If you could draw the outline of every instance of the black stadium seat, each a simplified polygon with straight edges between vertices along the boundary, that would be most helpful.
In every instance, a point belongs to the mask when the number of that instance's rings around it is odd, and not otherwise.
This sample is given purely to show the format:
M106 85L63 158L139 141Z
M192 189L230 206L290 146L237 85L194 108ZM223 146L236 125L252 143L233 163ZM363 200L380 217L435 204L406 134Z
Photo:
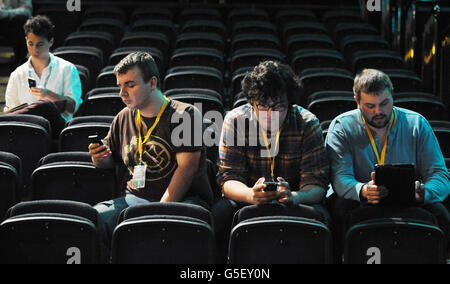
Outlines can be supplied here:
M100 248L98 234L100 229L98 212L87 204L71 201L54 200L52 201L30 201L17 204L8 211L6 220L1 223L0 228L0 263L11 264L94 264L100 262Z
M345 64L345 61L341 53L335 50L331 49L306 49L302 50L299 50L294 53L291 59L291 64L296 74L300 74L304 69L310 68L325 67L344 68Z
M415 111L423 115L426 119L431 120L447 120L446 114L447 110L445 106L439 98L433 95L428 93L418 92L402 92L400 93L393 93L394 103L395 106L401 107Z
M18 156L22 162L22 169L23 185L18 196L19 200L28 195L28 187L32 171L36 168L38 160L49 153L51 149L51 130L49 121L39 116L22 114L20 115L9 114L0 116L0 151L9 152Z
M239 49L246 48L267 48L272 49L281 50L281 44L279 40L276 36L269 34L247 33L242 33L234 36L231 40L231 53Z
M224 74L225 68L225 63L224 54L216 49L210 48L179 48L174 51L172 56L170 59L170 67L185 66L200 66L213 67L219 70Z
M329 72L319 72L302 76L300 79L304 88L304 92L306 97L316 92L321 91L328 91L326 90L335 91L348 91L352 90L353 86L353 76L348 75L339 73Z
M275 25L268 21L244 20L246 21L239 21L235 23L232 27L231 32L231 36L234 37L240 34L247 34L249 33L267 35L276 35L277 30L275 26Z
M272 60L276 61L285 62L285 58L283 54L279 51L275 49L259 48L243 48L237 50L232 54L231 59L230 71L233 72L241 68L248 67L254 67L259 64L259 62L267 60Z
M76 116L103 115L112 116L116 115L126 106L123 102L120 96L120 89L117 87L106 87L102 88L96 88L91 90L87 95L86 100L82 104L76 114Z
M220 21L214 20L188 20L183 24L181 28L180 33L189 33L202 32L219 34L223 38L225 38L227 34L227 30L225 25Z
M365 68L383 69L384 68L400 69L405 68L405 65L402 57L394 52L389 52L389 50L369 51L358 51L354 53L352 59L351 63L351 67L354 73L358 73Z
M279 27L281 31L285 25L291 22L301 21L308 22L316 22L317 18L315 14L312 10L294 9L282 9L278 11L277 11L274 18L276 23L278 27Z
M147 204L132 206L124 210L119 218L118 224L113 233L112 248L112 263L127 263L190 264L212 264L215 259L215 245L211 212L197 205L176 202Z
M331 233L325 222L324 218L310 207L305 205L288 207L272 204L256 205L247 206L238 211L234 216L233 227L230 238L229 249L229 260L231 264L271 264L294 263L298 264L305 263L314 264L325 263L331 263L332 257L332 240Z
M437 138L441 148L444 158L450 158L450 121L442 121L430 120L429 122Z
M355 264L415 264L441 264L445 263L445 249L446 243L444 234L434 221L432 214L420 208L414 209L424 211L423 214L428 215L430 221L428 222L422 220L397 217L362 220L351 226L346 235L345 244L344 263Z
M357 106L354 97L353 92L349 91L321 91L310 95L308 98L307 109L316 115L320 122L328 120L333 120L337 116L342 113L355 109Z
M95 79L104 65L104 61L103 52L99 49L95 47L89 46L65 46L57 48L54 52L54 56L55 55L62 58L76 65L81 65L85 67L89 70L90 79L92 86L95 84Z
M100 202L114 198L117 194L117 186L114 171L97 168L92 163L89 153L85 152L66 152L62 153L52 153L42 158L37 169L33 172L31 185L32 189L31 200L69 200L83 202L93 206Z
M297 35L303 34L326 35L328 34L328 30L325 28L323 24L316 22L306 22L302 20L302 21L291 22L285 25L282 30L282 37L285 41L292 36Z
M222 73L218 69L210 67L200 66L179 66L170 69L164 79L164 90L167 90L181 88L204 88L213 90L221 94L223 93L223 78Z
M65 152L78 151L87 152L89 144L88 136L93 135L97 135L101 138L104 138L109 131L112 122L115 116L107 116L95 115L93 116L88 116L76 117L69 121L65 128L61 132L59 139L59 152Z
M3 220L6 212L9 208L20 201L20 196L19 194L21 191L20 187L22 182L22 170L21 161L19 157L11 153L5 152L0 152L0 216L0 220Z
M114 38L113 35L107 32L93 31L80 31L69 34L64 43L65 46L92 46L98 48L102 51L104 58L109 58L115 46Z
M220 51L224 52L225 48L225 44L224 40L220 34L208 32L187 32L178 35L175 41L175 49L187 47L186 48L198 47L203 48L214 48Z
M92 19L87 19L82 22L79 28L80 31L104 31L109 33L114 36L114 41L116 45L119 43L120 38L122 38L124 31L123 22L119 19L96 18L90 18Z

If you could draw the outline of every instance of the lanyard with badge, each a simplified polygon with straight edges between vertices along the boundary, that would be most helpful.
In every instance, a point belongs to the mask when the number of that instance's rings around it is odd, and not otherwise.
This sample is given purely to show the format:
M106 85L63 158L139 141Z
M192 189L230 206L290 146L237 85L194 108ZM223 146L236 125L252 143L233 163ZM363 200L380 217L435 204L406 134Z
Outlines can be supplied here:
M389 131L391 130L393 123L394 122L396 113L394 108L392 112L390 120L388 126L387 134L386 135L381 154L381 158L379 153L375 142L372 134L370 130L368 125L363 116L362 117L363 121L364 121L369 138L373 149L377 159L378 164L380 165L384 165L385 161L386 150L387 146L388 138Z
M273 156L271 160L271 166L270 164L271 173L271 177L273 182L275 182L275 177L274 173L275 165L275 156ZM263 135L265 145L268 152L270 153L270 147L269 147L267 135L263 128L261 126L261 130ZM280 128L277 133L275 143L275 152L278 146L279 140L279 139L282 129L283 128Z
M168 99L164 96L164 101L162 106L160 110L152 127L148 130L146 135L144 141L142 141L141 130L142 125L140 112L141 111L137 110L137 116L136 120L139 134L138 146L139 154L139 164L134 167L133 176L131 183L133 189L139 189L145 187L146 173L147 166L143 162L142 156L143 154L143 146L149 139L153 131L156 127L159 122L162 115L168 103Z

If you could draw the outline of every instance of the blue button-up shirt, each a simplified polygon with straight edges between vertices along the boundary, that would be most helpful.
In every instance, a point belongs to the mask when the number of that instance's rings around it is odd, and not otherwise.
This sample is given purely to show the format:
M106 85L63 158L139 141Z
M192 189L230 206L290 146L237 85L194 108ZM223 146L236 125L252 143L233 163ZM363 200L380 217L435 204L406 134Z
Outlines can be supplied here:
M416 178L425 184L425 203L441 202L450 194L450 179L439 144L430 125L426 119L416 112L396 107L398 114L391 129L388 134L388 142L386 151L385 164L400 163L410 163L415 165ZM360 201L359 196L362 186L371 180L371 172L375 171L374 166L378 161L371 145L369 137L359 109L355 109L340 115L333 120L329 128L326 140L327 153L331 164L331 180L333 189L339 197ZM377 135L373 135L378 149L382 149L383 141L379 141Z

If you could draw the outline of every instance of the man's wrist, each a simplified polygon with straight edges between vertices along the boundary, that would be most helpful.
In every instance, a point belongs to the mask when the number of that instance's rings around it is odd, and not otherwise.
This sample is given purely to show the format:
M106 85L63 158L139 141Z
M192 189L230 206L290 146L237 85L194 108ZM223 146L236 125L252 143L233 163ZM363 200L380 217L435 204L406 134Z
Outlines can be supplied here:
M365 188L368 184L369 183L364 183L361 187L361 189L359 193L359 199L360 201L364 201L367 199L364 196L363 190L364 192Z

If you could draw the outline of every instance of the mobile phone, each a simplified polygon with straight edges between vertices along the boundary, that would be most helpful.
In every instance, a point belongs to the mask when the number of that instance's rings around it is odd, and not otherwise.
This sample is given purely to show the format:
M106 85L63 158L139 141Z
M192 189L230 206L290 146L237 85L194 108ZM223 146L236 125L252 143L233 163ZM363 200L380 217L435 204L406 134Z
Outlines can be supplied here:
M91 144L98 143L101 147L101 145L105 145L104 144L101 138L97 135L90 135L91 136L88 136L89 141Z
M29 88L31 88L36 87L36 80L32 79L33 78L28 78L28 82Z
M266 188L264 188L264 191L276 191L278 187L279 183L277 182L264 182L264 183L266 186Z

